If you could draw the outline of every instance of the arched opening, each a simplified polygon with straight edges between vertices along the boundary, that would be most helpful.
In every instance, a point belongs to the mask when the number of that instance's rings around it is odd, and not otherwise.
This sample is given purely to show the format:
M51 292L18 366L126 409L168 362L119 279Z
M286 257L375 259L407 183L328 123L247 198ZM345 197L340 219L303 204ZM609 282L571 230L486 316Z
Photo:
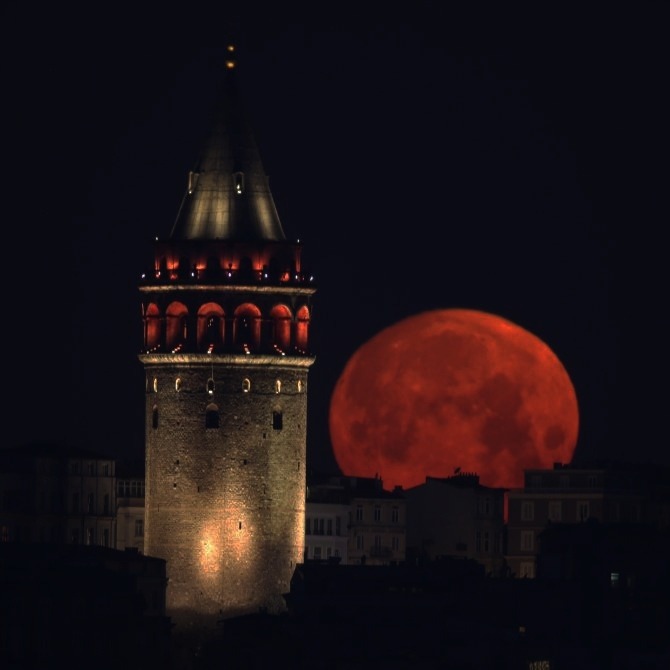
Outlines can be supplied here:
M302 353L307 353L309 350L309 330L310 314L307 306L302 306L297 312L297 317L295 333L295 349Z
M275 305L270 312L271 322L271 343L274 350L278 353L285 354L290 350L291 340L291 313L289 309L286 305Z
M222 308L218 304L209 302L201 306L198 312L197 325L197 347L199 351L211 351L223 348L224 338L224 313Z
M260 345L261 313L258 307L250 303L244 303L235 309L234 320L234 329L233 331L235 347L249 353L253 350L257 350Z
M161 334L161 326L160 313L158 307L155 303L150 303L147 307L145 313L144 325L145 331L145 349L149 352L158 350L160 348Z
M173 302L168 307L166 313L166 349L173 354L183 349L186 344L187 338L187 323L188 311L185 305L180 302Z

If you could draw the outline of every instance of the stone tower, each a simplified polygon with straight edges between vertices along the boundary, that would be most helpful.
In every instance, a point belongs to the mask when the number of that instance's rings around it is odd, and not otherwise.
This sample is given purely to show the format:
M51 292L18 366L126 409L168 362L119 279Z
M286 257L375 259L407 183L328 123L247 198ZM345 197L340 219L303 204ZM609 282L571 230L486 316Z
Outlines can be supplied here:
M315 358L310 354L309 333L314 287L301 266L301 245L286 239L242 103L233 47L229 47L224 79L208 139L195 169L188 176L187 189L169 238L156 241L153 266L140 285L144 348L139 357L146 372L146 447L145 554L167 560L167 610L181 627L207 626L222 618L260 610L281 611L295 565L303 560L306 471L307 376Z

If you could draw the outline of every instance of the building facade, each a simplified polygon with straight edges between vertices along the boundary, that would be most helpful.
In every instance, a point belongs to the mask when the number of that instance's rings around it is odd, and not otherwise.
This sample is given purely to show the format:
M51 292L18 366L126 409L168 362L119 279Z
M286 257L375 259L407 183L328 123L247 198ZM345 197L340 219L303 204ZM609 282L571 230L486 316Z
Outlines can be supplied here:
M144 462L136 464L132 461L121 461L116 464L117 518L117 536L116 547L120 550L132 549L142 554L144 553L144 513L145 505L144 501L145 491Z
M446 557L457 557L475 560L482 565L488 574L499 575L504 566L504 543L505 539L504 498L506 489L481 486L477 474L461 473L445 478L427 477L425 483L405 490L407 504L408 552L414 561L434 561Z
M508 495L508 549L507 562L513 575L522 578L534 578L536 574L536 562L540 535L547 526L553 524L582 524L592 519L604 524L619 524L642 523L657 527L667 526L668 510L667 475L662 469L639 464L613 463L574 464L567 465L558 463L551 469L533 469L524 471L524 488L510 491Z
M310 352L309 331L315 287L302 266L300 243L286 240L243 105L233 50L200 161L188 175L186 193L169 237L155 242L153 264L140 284L143 336L141 360L146 374L146 417L145 554L167 560L168 583L167 612L182 626L215 624L217 619L252 611L282 609L294 569L304 555L306 464L307 378L314 359Z
M346 565L385 565L398 564L405 561L406 539L406 524L405 501L400 489L384 491L382 479L339 475L327 475L311 481L308 489L305 535L305 559L310 560L330 560Z

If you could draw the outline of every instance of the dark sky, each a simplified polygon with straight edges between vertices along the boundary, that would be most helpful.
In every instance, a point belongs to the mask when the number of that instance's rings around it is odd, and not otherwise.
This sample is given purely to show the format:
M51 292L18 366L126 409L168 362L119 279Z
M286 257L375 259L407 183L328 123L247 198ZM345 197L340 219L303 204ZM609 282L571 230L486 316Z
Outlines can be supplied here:
M304 258L318 279L311 344L318 359L310 372L308 455L312 467L333 467L327 428L327 405L336 379L354 350L381 329L422 310L454 306L487 310L508 318L544 340L564 364L576 388L582 421L577 455L666 462L664 388L656 383L666 357L662 248L667 171L664 143L667 119L668 9L664 3L634 3L627 13L607 7L501 9L484 4L467 16L439 9L443 3L416 2L412 13L321 7L320 14L271 13L219 18L215 35L207 16L161 17L166 26L147 32L151 17L113 16L84 36L67 17L41 14L39 25L3 9L10 36L3 45L5 293L5 446L37 439L55 439L120 455L142 455L144 373L137 357L141 339L138 281L151 256L153 236L168 235L200 144L203 126L222 71L223 48L231 34L239 45L240 71L264 164L285 232L304 242Z

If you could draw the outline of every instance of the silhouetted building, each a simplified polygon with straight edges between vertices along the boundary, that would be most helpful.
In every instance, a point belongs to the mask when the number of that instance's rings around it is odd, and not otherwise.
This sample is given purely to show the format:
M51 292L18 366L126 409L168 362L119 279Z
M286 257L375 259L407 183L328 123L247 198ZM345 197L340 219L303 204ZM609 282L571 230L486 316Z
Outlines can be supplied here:
M604 645L610 644L614 636L633 650L658 650L666 648L670 629L670 533L651 524L621 522L603 523L593 517L582 523L550 523L538 534L537 579L575 585L580 619L580 637L586 643Z
M67 544L0 542L0 645L3 667L14 668L86 667L109 668L167 667L170 642L170 622L165 616L165 599L166 577L164 560L142 556L136 552L122 552L104 547Z
M633 523L649 524L657 528L667 527L668 511L668 469L644 464L611 462L573 465L557 464L551 469L530 469L524 471L524 489L512 489L508 494L507 563L515 576L530 578L535 576L539 533L550 523L578 524L594 519L606 524Z
M45 443L28 445L0 451L0 542L12 542L98 545L108 547L116 547L116 515L115 460L93 452L62 445Z
M407 534L408 558L415 562L431 561L444 557L455 557L473 559L482 565L488 574L499 575L504 567L504 498L506 489L487 487L480 484L478 475L470 473L460 473L447 478L427 477L425 483L404 490L407 506Z
M306 464L307 376L314 359L310 352L309 333L314 285L302 266L300 244L285 237L242 101L241 84L238 79L232 50L209 135L196 168L189 173L184 197L170 235L155 242L153 263L140 284L143 337L141 360L146 373L145 445L146 467L144 552L166 559L169 579L168 610L178 624L208 627L222 617L264 609L281 611L295 566L304 559Z

